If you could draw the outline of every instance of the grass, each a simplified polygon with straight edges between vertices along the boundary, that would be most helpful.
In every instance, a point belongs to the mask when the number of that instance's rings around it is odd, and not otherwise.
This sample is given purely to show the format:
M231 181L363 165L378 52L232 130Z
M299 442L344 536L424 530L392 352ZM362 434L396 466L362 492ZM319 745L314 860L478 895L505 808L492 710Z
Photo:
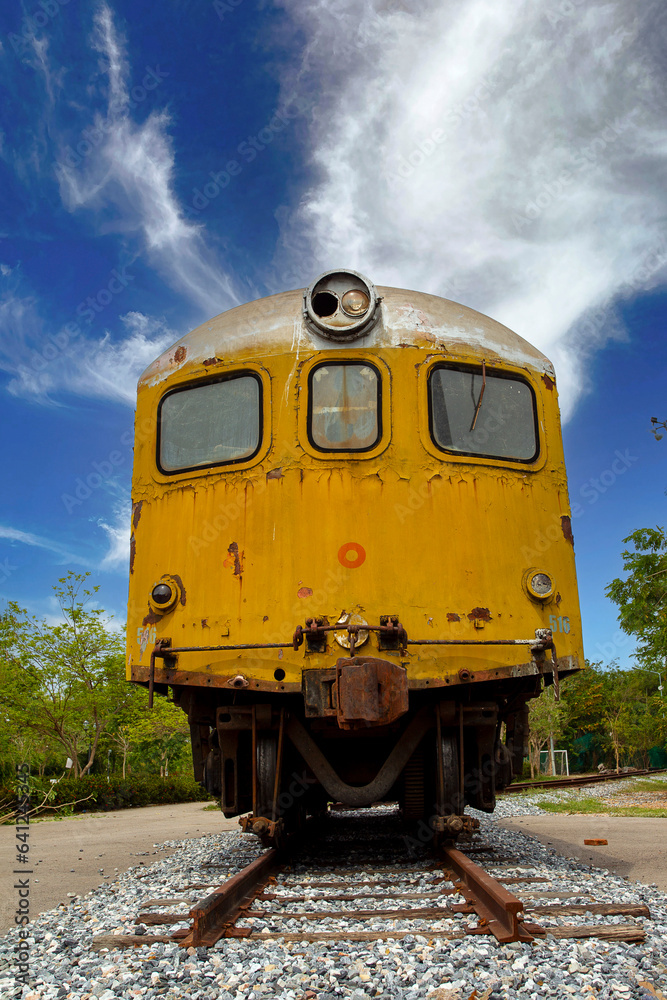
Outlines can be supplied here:
M539 802L540 808L547 812L563 814L593 814L615 816L622 816L656 818L667 818L667 809L624 806L613 806L593 797L559 802Z

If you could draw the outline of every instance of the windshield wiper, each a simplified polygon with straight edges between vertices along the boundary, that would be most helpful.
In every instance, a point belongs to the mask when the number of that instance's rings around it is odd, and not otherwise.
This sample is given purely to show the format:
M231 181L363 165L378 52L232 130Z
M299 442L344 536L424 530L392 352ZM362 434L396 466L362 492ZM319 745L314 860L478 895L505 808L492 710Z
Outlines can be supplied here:
M474 430L484 395L486 384L486 376L485 361L483 358L482 365L482 373L483 381L479 397L476 406L470 430L471 432Z

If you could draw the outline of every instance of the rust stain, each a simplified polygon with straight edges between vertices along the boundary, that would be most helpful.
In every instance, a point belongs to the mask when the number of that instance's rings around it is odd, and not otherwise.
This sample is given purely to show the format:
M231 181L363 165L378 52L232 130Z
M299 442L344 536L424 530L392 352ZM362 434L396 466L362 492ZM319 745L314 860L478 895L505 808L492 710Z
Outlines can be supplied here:
M548 390L552 391L554 387L555 383L554 379L553 379L546 373L542 375L542 380Z
M266 476L267 480L274 480L281 479L283 474L282 471L282 467L280 467L269 471Z
M233 575L241 576L243 572L243 566L242 561L244 553L239 554L238 544L235 542L231 542L228 548L228 555L223 562L223 566L227 568L234 566L234 571Z
M458 622L461 620L459 615L455 613L449 612L451 613L447 613L447 620L451 622Z
M561 517L561 525L563 534L566 540L570 542L570 544L574 545L574 538L571 525L571 520L569 516L565 515Z
M185 359L187 352L187 348L182 345L177 348L174 354L174 363L180 363Z
M201 624L202 628L209 628L208 622L207 618L203 618L202 620L201 618Z
M171 573L167 574L177 583L180 591L180 604L184 606L186 603L186 592L181 577L177 574Z
M145 626L159 623L162 619L162 615L159 614L151 610L149 610L148 614L144 618L141 625Z
M296 594L300 598L307 598L313 596L313 590L309 587L301 587Z
M468 619L471 620L491 621L491 615L488 608L476 607L467 615Z
M132 574L134 569L134 564L136 553L136 540L134 535L132 535L130 541L130 574Z
M263 622L264 623L268 621L269 619L270 618L266 615L264 615L262 620Z
M222 359L218 358L216 356L203 360L203 365L207 367L220 363L222 363Z
M140 501L133 504L132 511L132 525L135 530L138 525L141 515L143 503L145 501Z

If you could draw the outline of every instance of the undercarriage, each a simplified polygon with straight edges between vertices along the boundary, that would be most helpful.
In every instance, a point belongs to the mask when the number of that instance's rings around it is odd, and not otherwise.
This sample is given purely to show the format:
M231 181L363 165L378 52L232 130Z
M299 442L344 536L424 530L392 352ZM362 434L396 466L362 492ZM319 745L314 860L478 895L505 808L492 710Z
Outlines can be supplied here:
M241 816L241 828L274 845L302 825L307 816L322 815L330 801L357 808L388 800L399 804L405 823L425 825L435 839L451 840L470 834L477 822L464 813L467 805L490 813L495 808L495 795L521 773L528 740L528 701L541 691L542 676L409 691L405 668L381 659L358 656L339 660L335 670L304 670L303 695L252 694L246 691L212 692L190 687L174 688L174 699L189 715L195 777L219 801L225 817Z

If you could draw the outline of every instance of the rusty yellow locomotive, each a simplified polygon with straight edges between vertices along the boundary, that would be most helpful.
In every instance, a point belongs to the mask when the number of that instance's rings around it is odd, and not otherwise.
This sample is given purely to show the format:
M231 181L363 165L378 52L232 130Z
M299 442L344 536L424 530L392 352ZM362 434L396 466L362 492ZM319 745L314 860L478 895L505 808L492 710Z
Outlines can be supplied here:
M245 814L243 826L271 840L332 800L359 806L382 800L399 801L406 819L427 819L434 830L453 836L469 825L464 806L493 810L496 792L521 771L528 733L527 701L583 664L572 533L553 366L538 350L506 328L473 310L429 294L377 287L355 271L337 270L320 275L307 290L282 293L225 312L187 335L148 368L139 381L136 424L127 669L127 678L172 698L189 716L195 777L218 797L225 816Z

